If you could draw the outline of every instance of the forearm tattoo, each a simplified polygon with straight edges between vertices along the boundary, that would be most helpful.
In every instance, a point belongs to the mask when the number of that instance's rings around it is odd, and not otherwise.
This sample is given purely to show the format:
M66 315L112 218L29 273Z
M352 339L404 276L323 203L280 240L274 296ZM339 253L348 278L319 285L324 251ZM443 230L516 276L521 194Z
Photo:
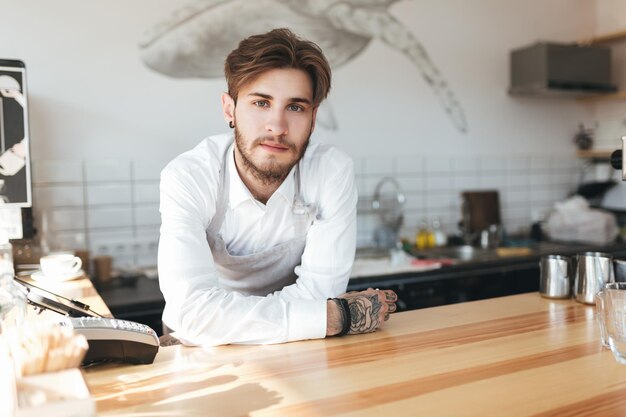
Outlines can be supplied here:
M350 333L356 334L359 333L366 333L375 331L380 325L380 319L379 314L382 304L379 300L378 295L374 294L375 295L364 296L360 296L349 299L349 306L351 317L351 322Z

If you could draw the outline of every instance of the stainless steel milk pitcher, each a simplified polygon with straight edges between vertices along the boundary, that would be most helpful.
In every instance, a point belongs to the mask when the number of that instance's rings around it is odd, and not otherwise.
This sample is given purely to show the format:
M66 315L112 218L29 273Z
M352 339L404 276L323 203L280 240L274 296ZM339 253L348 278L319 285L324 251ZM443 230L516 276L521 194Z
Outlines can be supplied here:
M569 298L571 295L571 272L570 258L565 256L555 255L546 255L541 258L540 265L540 295L547 298Z
M599 252L587 252L577 255L577 262L575 278L575 297L576 301L587 304L595 304L595 296L604 286L607 283L615 281L614 276L613 264L611 255Z

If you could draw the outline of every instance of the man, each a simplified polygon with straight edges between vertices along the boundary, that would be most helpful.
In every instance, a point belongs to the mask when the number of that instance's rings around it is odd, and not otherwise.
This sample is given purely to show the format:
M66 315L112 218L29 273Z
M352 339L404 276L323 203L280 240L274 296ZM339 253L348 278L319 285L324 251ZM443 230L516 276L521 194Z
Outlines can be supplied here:
M172 161L161 173L161 234L158 259L160 285L166 301L163 321L185 344L274 343L376 331L395 309L396 293L372 289L345 294L355 250L357 192L355 187L352 160L338 149L322 144L309 144L319 103L327 96L331 82L330 66L317 45L300 39L286 28L246 38L226 59L225 68L228 91L221 96L224 118L234 133L210 137Z

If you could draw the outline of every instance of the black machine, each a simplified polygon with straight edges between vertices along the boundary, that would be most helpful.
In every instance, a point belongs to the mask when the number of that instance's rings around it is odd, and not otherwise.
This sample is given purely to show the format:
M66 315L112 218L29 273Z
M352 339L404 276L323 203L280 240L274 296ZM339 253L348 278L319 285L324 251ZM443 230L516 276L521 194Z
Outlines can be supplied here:
M76 300L63 297L24 281L16 278L16 282L25 288L28 303L40 310L50 310L67 317L59 321L61 325L73 328L76 333L83 334L90 345L82 365L104 362L119 362L133 364L149 364L153 362L159 348L159 340L155 331L148 326L130 321L104 317L90 309L89 305Z
M626 152L626 136L622 136L621 140L622 140L622 150L617 150L613 152L610 158L610 162L613 168L617 170L622 170L622 180L626 180L626 165L623 157Z

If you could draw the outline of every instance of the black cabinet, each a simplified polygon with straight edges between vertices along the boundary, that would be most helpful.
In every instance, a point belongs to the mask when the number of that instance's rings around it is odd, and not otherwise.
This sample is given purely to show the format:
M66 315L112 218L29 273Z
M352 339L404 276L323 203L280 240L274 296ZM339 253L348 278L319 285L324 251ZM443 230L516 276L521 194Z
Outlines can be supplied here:
M162 323L161 318L165 304L163 296L159 288L158 280L144 277L140 277L135 280L129 281L113 281L112 285L101 288L97 288L101 297L115 318L137 322L147 325L153 329L160 337L162 334Z
M554 244L548 243L534 250L534 254L529 256L496 257L488 261L464 262L434 270L419 272L394 274L351 279L348 286L349 291L365 290L369 287L394 290L399 296L398 311L403 311L436 306L538 291L540 274L539 263L541 256L549 254L558 254L569 256L588 251L593 251L610 253L616 259L626 259L626 243L621 242L603 246L594 245Z
M430 273L420 273L412 276L408 274L393 276L351 280L348 287L348 291L363 290L369 287L394 290L398 295L398 311L403 311L436 306L503 296L535 291L539 290L539 268L537 262L512 265L504 265L496 268L490 267L474 269L458 269L454 267Z

